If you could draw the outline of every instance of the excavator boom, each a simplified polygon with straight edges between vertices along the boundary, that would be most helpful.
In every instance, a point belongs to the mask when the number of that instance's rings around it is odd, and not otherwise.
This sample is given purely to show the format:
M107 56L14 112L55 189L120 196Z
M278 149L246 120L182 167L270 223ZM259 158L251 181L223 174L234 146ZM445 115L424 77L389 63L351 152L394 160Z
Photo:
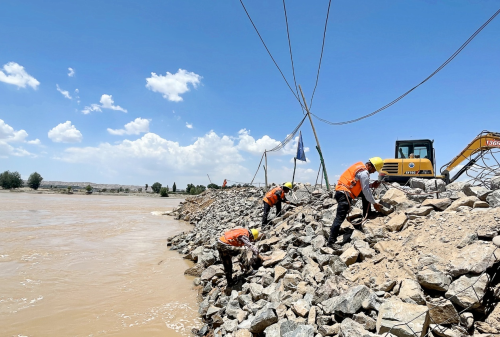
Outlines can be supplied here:
M483 131L459 154L448 163L441 168L441 172L447 184L454 181L462 174L474 165L488 151L494 149L500 149L500 133L487 131ZM464 161L466 161L465 165L454 176L450 178L449 173Z

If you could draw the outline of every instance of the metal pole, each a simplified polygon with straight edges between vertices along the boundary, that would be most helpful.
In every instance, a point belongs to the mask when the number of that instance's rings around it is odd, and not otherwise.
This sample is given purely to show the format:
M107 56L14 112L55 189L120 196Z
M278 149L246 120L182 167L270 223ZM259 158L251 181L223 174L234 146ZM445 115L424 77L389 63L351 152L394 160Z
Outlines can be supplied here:
M317 136L315 128L312 120L311 115L306 102L301 86L299 84L299 87L302 97L304 104L304 106L307 112L308 117L310 121L312 128L317 144L317 149L320 154L320 159L323 167L323 171L325 178L325 180L327 187L328 192L330 189L327 172L326 170L326 166L323 159L320 145L319 140Z
M298 158L294 157L294 168L292 180L292 187L294 184L294 180L296 168L296 159Z
M264 152L265 160L265 185L267 191L268 188L267 171L268 170L267 163L267 151Z
M207 177L208 177L211 184L212 184L211 180L208 174L207 173Z

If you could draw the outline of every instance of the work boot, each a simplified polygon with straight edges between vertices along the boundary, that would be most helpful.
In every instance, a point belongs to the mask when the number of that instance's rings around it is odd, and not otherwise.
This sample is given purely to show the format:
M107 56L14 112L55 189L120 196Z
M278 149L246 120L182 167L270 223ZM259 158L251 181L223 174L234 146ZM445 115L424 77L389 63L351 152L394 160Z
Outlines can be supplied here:
M342 245L335 243L329 243L327 246L327 247L332 249L334 252L341 251L342 251L343 248Z

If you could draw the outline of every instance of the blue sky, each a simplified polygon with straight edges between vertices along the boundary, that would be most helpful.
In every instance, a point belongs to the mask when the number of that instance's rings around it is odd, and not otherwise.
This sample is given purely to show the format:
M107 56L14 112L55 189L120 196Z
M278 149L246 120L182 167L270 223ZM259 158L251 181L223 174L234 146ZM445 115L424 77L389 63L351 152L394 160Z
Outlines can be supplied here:
M272 147L294 129L302 117L301 109L265 51L238 1L87 1L3 1L0 32L0 170L19 171L24 178L36 170L47 180L88 181L99 183L143 184L158 181L164 184L208 184L206 173L219 184L225 179L245 182L251 180L264 149ZM334 122L348 120L371 112L386 104L425 78L452 54L470 35L499 8L496 1L332 1L321 74L312 109L315 114ZM374 156L389 158L394 155L395 139L434 138L439 167L451 159L483 129L499 131L500 87L499 17L487 26L458 57L437 75L394 106L369 119L345 126L330 126L315 120L331 181L352 163ZM287 1L287 8L297 80L309 100L314 85L328 0L312 2ZM283 11L281 1L248 1L244 2L267 44L289 81L293 83ZM285 150L268 156L270 180L277 182L291 180L296 142L292 142ZM309 162L298 166L297 180L314 182L319 162L310 125L305 123L301 128ZM261 169L255 181L265 181Z

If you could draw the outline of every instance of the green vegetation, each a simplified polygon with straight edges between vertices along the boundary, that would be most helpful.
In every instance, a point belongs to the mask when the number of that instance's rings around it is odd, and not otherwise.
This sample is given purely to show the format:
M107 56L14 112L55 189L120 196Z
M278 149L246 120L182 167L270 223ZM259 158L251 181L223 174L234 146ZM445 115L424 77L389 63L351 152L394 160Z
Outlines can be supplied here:
M29 187L35 190L37 190L39 187L43 179L43 178L39 173L35 172L29 176L27 183Z
M206 190L206 187L202 185L199 185L195 186L192 184L188 184L186 189L186 193L193 195L196 195L201 193Z
M168 197L168 188L164 187L163 186L160 190L160 196L163 197Z
M175 193L177 189L176 187L176 183L174 182L172 189L173 192Z
M148 186L150 185L146 184L145 185L145 192L147 192Z
M160 192L162 185L161 183L157 182L155 182L151 187L154 193L160 193Z
M14 172L6 171L0 174L0 186L5 189L11 189L23 187L23 180L21 179L21 175L16 171Z
M85 188L85 189L87 192L91 192L93 188L89 185L88 184Z
M221 187L219 185L212 183L208 185L207 188L220 189Z

